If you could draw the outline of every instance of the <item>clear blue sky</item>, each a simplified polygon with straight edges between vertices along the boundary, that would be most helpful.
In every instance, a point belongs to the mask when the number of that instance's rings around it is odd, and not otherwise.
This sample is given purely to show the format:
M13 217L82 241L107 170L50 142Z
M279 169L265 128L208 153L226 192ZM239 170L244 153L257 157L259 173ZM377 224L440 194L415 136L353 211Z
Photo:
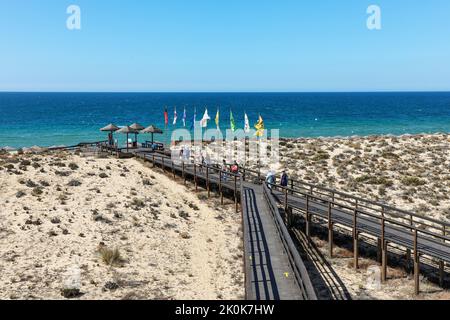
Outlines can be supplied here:
M0 8L0 91L313 91L450 90L450 0L413 1L409 0L282 0L145 0L1 0ZM366 27L366 9L371 4L378 4L382 10L382 31L369 31ZM69 32L66 27L66 9L71 3L81 6L82 30Z

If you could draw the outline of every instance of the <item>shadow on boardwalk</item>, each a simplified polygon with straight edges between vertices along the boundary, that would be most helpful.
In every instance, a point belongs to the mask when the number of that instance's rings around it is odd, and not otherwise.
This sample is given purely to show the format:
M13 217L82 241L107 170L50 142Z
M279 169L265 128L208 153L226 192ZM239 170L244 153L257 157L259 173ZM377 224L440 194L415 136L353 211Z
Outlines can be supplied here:
M351 296L342 280L339 277L325 257L313 241L308 241L305 234L296 229L292 231L295 242L304 261L319 300L352 300Z
M243 216L247 221L250 231L248 234L248 243L250 247L251 257L250 269L253 276L252 287L253 287L256 300L269 299L279 300L280 297L272 266L271 253L269 250L264 228L257 203L257 198L254 189L244 187L243 189L245 202L243 202L244 208L244 212L248 214Z

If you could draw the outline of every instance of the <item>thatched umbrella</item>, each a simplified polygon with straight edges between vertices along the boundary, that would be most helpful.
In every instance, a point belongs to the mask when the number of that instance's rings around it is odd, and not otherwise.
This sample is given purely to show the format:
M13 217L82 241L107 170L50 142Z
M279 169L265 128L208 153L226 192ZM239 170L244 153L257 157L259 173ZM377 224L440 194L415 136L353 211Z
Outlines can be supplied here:
M138 123L133 123L135 124L130 125L130 129L131 128L137 131L138 131L135 135L135 140L137 143L137 135L138 135L140 131L144 129L144 127Z
M136 134L140 132L136 130L131 128L130 126L126 126L117 131L119 133L126 134L127 136L126 141L127 149L127 153L129 148L128 144L128 140L129 134Z
M114 132L118 130L120 128L113 124L110 124L100 129L100 131L105 132L109 132L108 136L109 144L110 145L112 144L113 132Z
M154 141L154 134L163 134L163 131L155 126L154 125L150 125L150 126L142 130L141 133L151 133L152 139L152 145Z

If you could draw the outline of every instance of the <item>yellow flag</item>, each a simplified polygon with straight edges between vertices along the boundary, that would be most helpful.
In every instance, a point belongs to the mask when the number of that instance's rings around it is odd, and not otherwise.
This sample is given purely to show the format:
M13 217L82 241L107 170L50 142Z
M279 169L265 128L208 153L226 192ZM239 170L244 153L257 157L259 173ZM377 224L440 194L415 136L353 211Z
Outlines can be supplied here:
M256 130L257 130L255 135L259 137L265 136L264 135L265 126L264 128L264 122L261 116L259 116L259 120L258 121L255 125Z

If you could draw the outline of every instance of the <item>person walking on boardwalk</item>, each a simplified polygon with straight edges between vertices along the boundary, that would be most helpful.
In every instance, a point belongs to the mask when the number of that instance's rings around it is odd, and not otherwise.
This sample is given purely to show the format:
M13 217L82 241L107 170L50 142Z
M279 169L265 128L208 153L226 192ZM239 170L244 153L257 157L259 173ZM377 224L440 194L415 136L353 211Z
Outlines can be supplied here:
M235 160L234 163L231 167L231 172L234 174L239 174L239 166L237 162Z
M180 148L179 155L180 161L184 162L184 146Z
M222 179L225 181L227 181L227 174L228 168L225 160L223 160L222 167L221 166L222 174L221 172L222 176Z
M267 184L269 189L272 190L273 186L274 185L276 181L275 177L275 173L271 170L269 170L266 176L266 180L265 180Z
M284 172L283 170L280 183L282 187L287 187L288 185L288 176L285 170Z
M204 167L206 163L205 162L205 158L203 154L201 152L199 155L200 171L202 174L203 172L203 167Z
M211 166L211 158L208 151L207 153L206 151L206 155L204 160L206 165L207 166Z
M185 157L187 162L190 163L191 159L191 151L189 147L187 145L184 152Z

